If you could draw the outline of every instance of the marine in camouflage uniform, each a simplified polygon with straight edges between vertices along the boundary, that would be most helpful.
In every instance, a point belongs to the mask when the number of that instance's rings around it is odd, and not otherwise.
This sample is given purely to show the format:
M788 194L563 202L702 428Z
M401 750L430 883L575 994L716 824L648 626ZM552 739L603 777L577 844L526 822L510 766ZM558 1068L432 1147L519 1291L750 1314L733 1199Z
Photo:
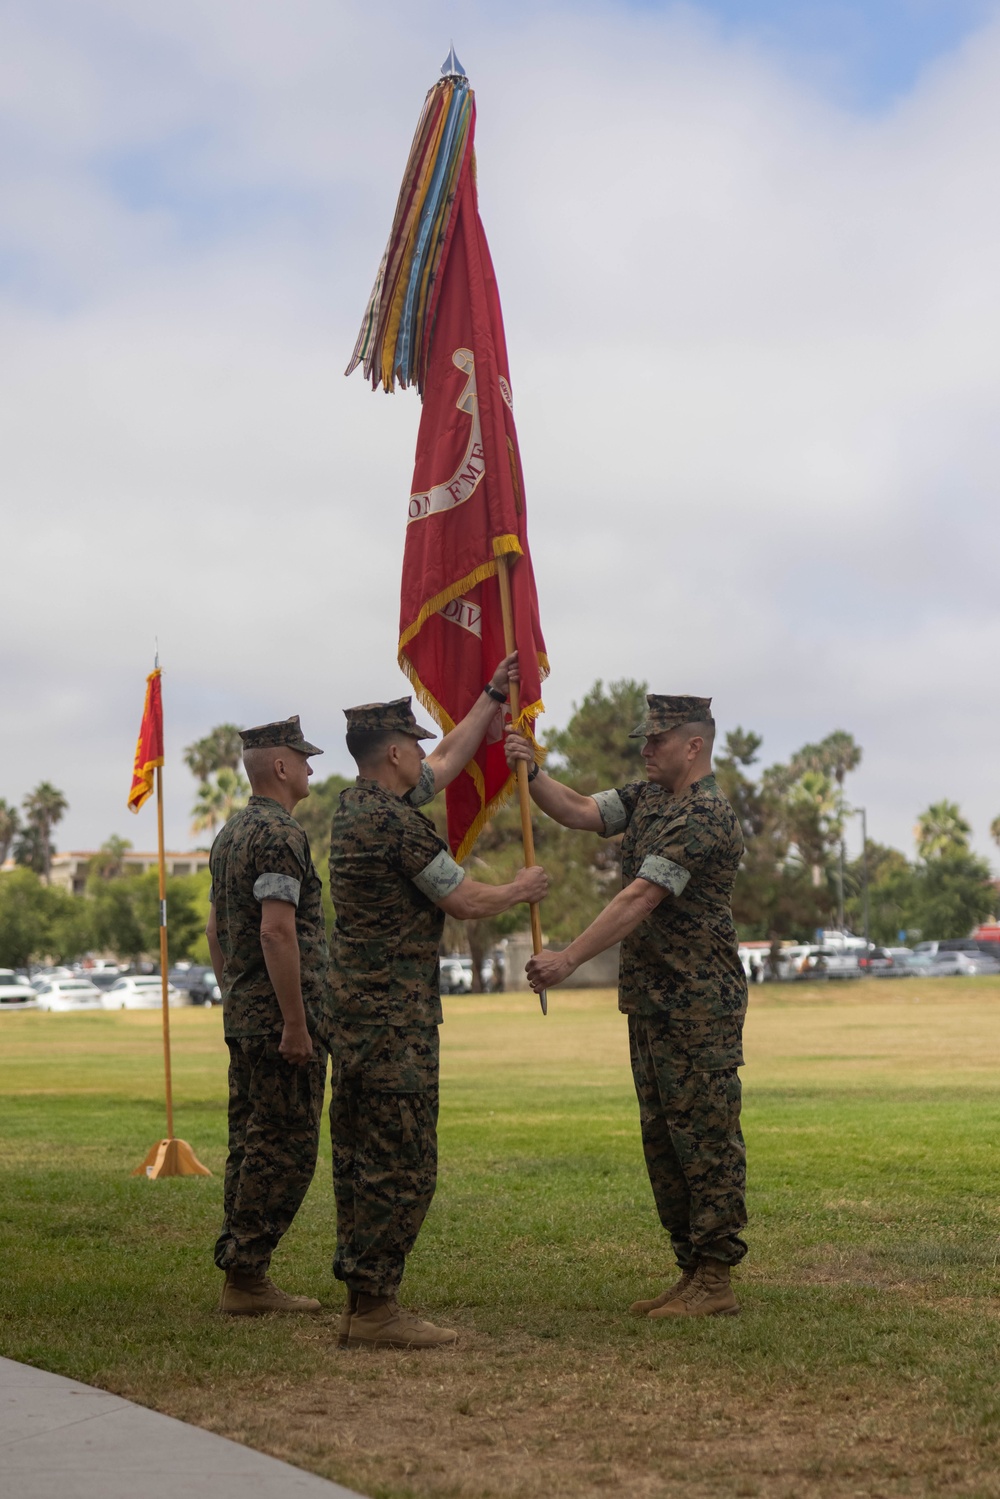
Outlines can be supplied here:
M288 808L308 791L308 757L322 752L303 738L297 717L241 732L245 760L255 791L246 808L228 820L211 849L212 907L208 932L223 1000L224 1033L229 1051L229 1150L225 1174L223 1226L215 1247L215 1264L226 1273L221 1310L237 1314L320 1310L318 1301L287 1295L272 1284L267 1273L273 1252L301 1204L315 1171L327 1056L316 1030L326 996L328 956L320 881L312 861L307 835ZM268 913L289 928L293 911L301 1000L292 981L282 1003L269 970ZM289 1050L289 1036L301 1020L308 1029L301 1031L298 1053Z
M362 770L354 786L342 792L331 830L330 891L337 917L332 937L327 1038L333 1058L330 1116L337 1226L334 1272L350 1292L339 1335L342 1344L374 1343L392 1347L427 1347L453 1342L456 1335L400 1309L396 1298L406 1263L432 1200L436 1183L440 1001L439 948L446 911L460 918L497 914L544 891L545 877L540 870L523 871L509 886L484 886L468 878L420 808L471 759L504 696L509 661L501 664L479 703L426 760L418 741L432 735L416 723L408 698L346 710L348 745Z
M655 1316L698 1315L739 1310L728 1284L728 1271L745 1255L745 1147L740 1127L742 1034L748 994L731 911L732 891L745 846L737 817L711 774L712 700L650 694L648 715L630 737L644 737L649 779L583 798L531 776L534 798L555 817L576 812L567 825L592 828L608 837L622 834L622 894L566 952L533 959L528 971L536 987L563 980L584 960L620 939L619 1009L628 1016L630 1056L639 1109L644 1156L659 1217L669 1236L682 1277L661 1296L634 1305L633 1312ZM510 754L526 759L522 741L514 740Z

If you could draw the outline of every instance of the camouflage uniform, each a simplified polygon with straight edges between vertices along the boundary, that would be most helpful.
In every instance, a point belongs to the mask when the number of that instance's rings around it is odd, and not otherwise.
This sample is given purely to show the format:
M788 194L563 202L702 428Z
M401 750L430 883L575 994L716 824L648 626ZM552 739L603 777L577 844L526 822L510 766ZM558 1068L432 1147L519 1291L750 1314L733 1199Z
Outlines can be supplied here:
M744 849L739 822L711 773L675 796L653 783L636 783L595 795L608 837L622 832L622 886L639 877L663 887L670 893L622 944L619 980L619 1009L628 1016L630 1051L646 1164L660 1220L669 1233L679 1266L687 1269L703 1256L735 1265L747 1251L741 1232L745 1226L745 1148L740 1126L742 1035L748 993L731 912L732 889ZM634 733L651 734L710 717L710 700L668 698L649 696L650 716Z
M341 794L331 831L330 890L337 917L332 937L328 1039L333 1058L330 1121L338 1231L333 1271L352 1291L383 1298L395 1295L437 1184L438 1027L442 1020L437 959L445 915L435 902L458 887L465 875L428 819L415 808L434 796L434 776L426 764L419 785L404 799L363 777ZM407 699L346 711L350 728L397 728L416 737L430 737L415 722Z
M327 1055L315 1032L326 994L328 957L320 881L313 865L307 837L299 823L273 799L252 795L247 808L229 819L213 844L210 861L217 933L225 961L222 983L225 1035L229 1051L229 1150L225 1174L223 1227L215 1248L215 1262L220 1269L257 1276L266 1273L273 1252L303 1200L315 1170ZM261 901L274 898L295 904L302 995L316 1055L304 1066L289 1064L278 1051L284 1020L266 968L260 939ZM305 753L321 753L305 741L266 739L267 731L288 731L288 722L243 732L246 747L286 742Z

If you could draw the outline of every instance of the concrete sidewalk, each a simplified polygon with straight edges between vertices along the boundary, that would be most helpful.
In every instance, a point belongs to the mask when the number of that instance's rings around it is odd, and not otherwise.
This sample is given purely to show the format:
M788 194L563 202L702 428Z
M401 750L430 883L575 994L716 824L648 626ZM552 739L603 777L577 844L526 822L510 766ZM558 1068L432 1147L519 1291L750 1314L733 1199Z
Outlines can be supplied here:
M12 1499L361 1499L349 1490L213 1434L80 1383L0 1357L0 1489Z

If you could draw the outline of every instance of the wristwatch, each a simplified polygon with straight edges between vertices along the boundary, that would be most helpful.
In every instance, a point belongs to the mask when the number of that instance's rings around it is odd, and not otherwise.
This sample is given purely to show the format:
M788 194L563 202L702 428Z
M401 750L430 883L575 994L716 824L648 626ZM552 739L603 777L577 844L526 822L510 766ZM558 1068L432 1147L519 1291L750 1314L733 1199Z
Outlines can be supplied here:
M502 704L507 701L507 695L492 685L492 682L487 682L483 689L486 694L497 703Z

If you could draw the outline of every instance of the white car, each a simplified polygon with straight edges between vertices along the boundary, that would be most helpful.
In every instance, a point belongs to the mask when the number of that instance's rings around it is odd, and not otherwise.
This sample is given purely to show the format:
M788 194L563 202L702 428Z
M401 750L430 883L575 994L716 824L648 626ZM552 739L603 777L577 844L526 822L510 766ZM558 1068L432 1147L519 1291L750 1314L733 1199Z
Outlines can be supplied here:
M162 1004L162 981L159 975L132 975L119 978L106 992L101 994L101 1006L107 1010L144 1009L159 1009ZM167 983L168 1004L173 1008L184 1004L184 997L174 985Z
M44 984L37 990L37 1009L53 1012L67 1012L83 1010L98 1010L102 1008L100 991L86 980L71 978L58 978Z
M58 967L37 972L29 980L31 987L37 992L54 982L78 978L68 967Z
M33 1010L38 1008L36 992L27 982L14 981L9 981L0 973L0 1012L7 1012L27 1010Z

